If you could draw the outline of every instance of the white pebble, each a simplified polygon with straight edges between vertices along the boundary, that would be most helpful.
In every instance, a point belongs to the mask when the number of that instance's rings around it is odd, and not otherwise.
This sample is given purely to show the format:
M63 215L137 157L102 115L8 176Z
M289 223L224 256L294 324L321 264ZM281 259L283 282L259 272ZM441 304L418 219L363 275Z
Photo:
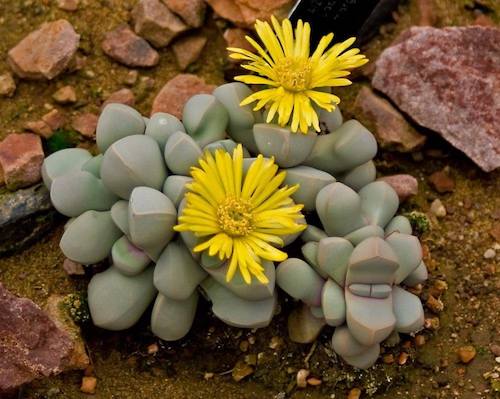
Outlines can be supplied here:
M442 203L440 199L435 199L432 203L430 207L431 212L436 216L439 217L443 217L447 214L445 206Z
M484 252L483 257L486 259L491 259L495 257L496 255L496 253L494 249L490 248Z

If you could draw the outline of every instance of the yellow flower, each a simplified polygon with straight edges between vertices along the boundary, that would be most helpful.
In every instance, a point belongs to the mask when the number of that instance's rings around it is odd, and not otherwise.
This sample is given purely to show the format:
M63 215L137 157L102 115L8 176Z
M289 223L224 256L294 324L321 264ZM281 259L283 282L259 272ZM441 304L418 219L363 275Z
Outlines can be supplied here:
M247 35L246 40L256 49L258 54L239 48L227 48L232 52L231 57L238 60L251 61L242 66L258 75L238 75L235 79L248 84L267 85L268 89L263 89L251 95L242 101L241 105L245 105L258 101L254 109L258 110L268 105L269 109L267 120L269 124L278 113L278 123L284 127L291 119L291 129L294 133L299 129L305 135L311 125L316 131L320 131L319 120L315 106L332 112L341 99L330 93L330 87L350 85L351 81L345 78L350 74L349 70L365 64L369 60L355 48L345 51L354 43L355 37L329 47L333 37L332 32L321 39L315 51L310 56L310 25L299 20L294 34L291 23L287 18L280 24L276 18L272 17L272 27L268 22L256 21L255 28L263 47Z
M298 185L280 187L287 174L283 171L277 173L278 168L273 159L265 159L260 154L249 168L245 176L243 170L243 155L242 146L238 145L232 155L221 149L217 150L214 156L208 152L199 161L199 167L193 167L191 171L193 182L187 186L188 190L185 197L187 202L182 214L179 218L179 224L173 228L177 231L188 231L205 240L194 248L195 252L207 251L210 256L218 255L220 260L230 260L226 280L230 281L238 268L246 284L250 284L252 274L262 283L268 283L261 260L284 261L288 255L274 246L283 246L282 236L302 231L306 226L296 222L302 217L300 212L303 206L294 204L290 196L298 189Z

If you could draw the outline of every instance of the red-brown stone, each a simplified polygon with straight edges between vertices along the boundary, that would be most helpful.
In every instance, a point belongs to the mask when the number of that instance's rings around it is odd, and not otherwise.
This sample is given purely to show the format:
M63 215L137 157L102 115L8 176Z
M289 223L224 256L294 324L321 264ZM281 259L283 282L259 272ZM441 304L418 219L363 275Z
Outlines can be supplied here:
M202 26L205 18L206 10L206 4L204 0L162 0L167 6L170 10L182 18L186 24L196 28Z
M106 34L102 46L103 51L110 57L123 64L132 67L151 67L157 65L159 61L159 53L151 47L148 42L134 33L125 23Z
M135 95L130 89L124 88L121 89L114 92L110 95L109 96L102 105L101 108L102 109L107 105L111 103L117 103L124 104L129 106L133 106L135 103Z
M78 132L84 136L88 138L95 138L96 129L98 120L98 116L92 113L85 113L75 117L72 122L72 127Z
M182 38L178 40L173 44L172 49L176 58L179 68L183 71L191 64L197 60L200 56L207 42L207 38L202 35L193 35Z
M424 144L426 137L418 133L405 119L398 110L393 107L390 102L377 95L369 88L365 86L360 91L355 101L355 106L363 113L364 122L369 126L376 137L378 142L382 148L393 149L402 152L408 152L420 147Z
M400 202L403 202L410 197L416 195L418 192L418 182L416 178L410 175L406 174L396 174L398 175L385 176L378 179L387 183L395 190L399 198Z
M430 183L437 192L442 193L450 192L454 191L455 187L455 183L454 179L450 176L448 172L443 170L432 173L428 179Z
M0 144L0 167L3 171L5 183L8 189L15 190L22 187L26 187L38 182L41 178L41 167L44 157L41 140L39 136L31 133L23 133L21 134L9 134Z
M76 52L79 44L80 35L76 33L73 27L68 21L62 19L52 22L44 23L40 28L32 32L13 48L8 52L8 62L14 72L21 78L34 79L53 79L61 73L67 68Z
M165 6L160 0L140 0L132 11L132 15L134 22L134 29L136 33L150 42L154 47L162 47L166 46L177 36L188 29L188 26Z
M158 112L164 112L169 113L179 118L182 118L182 112L185 104L194 94L208 94L212 93L216 86L207 83L201 78L195 75L189 74L179 74L165 84L164 86L157 95L153 102L151 115Z
M46 123L50 128L53 131L62 128L66 123L66 116L60 111L56 109L53 109L41 117L42 121Z
M375 74L372 81L373 86L388 95L397 106L419 124L437 132L453 145L469 156L479 167L488 172L500 167L500 75L500 28L469 26L439 29L428 27L415 27L404 33L394 45L386 49L377 60Z
M68 333L58 328L51 318L29 299L17 297L11 293L0 283L0 396L10 393L23 384L31 381L36 378L45 377L59 373L65 369L70 355L73 349L73 343Z

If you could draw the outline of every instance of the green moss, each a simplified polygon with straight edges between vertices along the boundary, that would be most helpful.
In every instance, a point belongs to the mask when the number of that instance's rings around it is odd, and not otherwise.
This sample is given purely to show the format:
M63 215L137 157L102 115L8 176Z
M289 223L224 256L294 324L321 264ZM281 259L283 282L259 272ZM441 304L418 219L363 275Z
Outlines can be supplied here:
M430 222L426 214L418 211L412 211L404 215L409 219L411 225L414 232L419 236L427 232L430 228Z
M79 136L76 131L63 129L59 129L46 141L47 152L52 153L63 149L75 147L79 140Z
M74 322L79 325L83 325L90 321L90 316L87 299L85 295L81 293L75 294L70 294L65 297L63 303Z

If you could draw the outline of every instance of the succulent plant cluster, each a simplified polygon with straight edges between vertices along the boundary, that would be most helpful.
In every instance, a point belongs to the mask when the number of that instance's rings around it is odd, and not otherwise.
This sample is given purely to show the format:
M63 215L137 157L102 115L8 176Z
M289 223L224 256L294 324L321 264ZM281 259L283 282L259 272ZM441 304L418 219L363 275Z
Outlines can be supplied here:
M395 216L399 203L398 196L386 182L376 181L365 185L358 193L339 181L323 188L316 197L316 210L325 230L314 229L313 234L303 234L307 242L301 247L305 261L297 258L289 258L277 267L277 284L292 297L303 302L314 317L323 320L325 324L336 327L332 340L332 347L346 362L359 368L367 368L376 362L380 352L380 343L394 333L413 333L423 328L424 316L422 304L417 296L403 289L399 285L413 286L427 280L427 269L422 260L422 250L418 238L412 235L412 229L407 217Z
M397 194L384 182L375 182L376 172L372 159L378 149L373 135L356 120L343 122L340 110L319 112L322 133L297 134L275 124L263 123L263 114L239 103L252 93L243 83L228 83L215 89L212 95L195 95L184 106L182 122L171 115L160 112L146 119L132 108L121 104L107 104L99 119L96 140L101 154L94 156L84 149L67 149L55 153L44 160L42 175L56 210L70 218L59 245L66 257L81 264L94 264L110 257L112 266L92 278L88 287L88 302L93 324L109 330L123 330L135 324L154 300L150 326L154 334L165 340L179 340L191 329L200 293L210 301L214 315L229 325L246 328L264 327L270 323L276 308L278 285L292 297L305 303L316 318L336 327L332 346L347 362L358 367L369 367L379 355L379 345L393 330L408 333L419 329L424 319L420 300L399 287L400 282L410 286L426 279L426 269L421 260L421 248L406 218L394 215L398 208ZM244 172L259 154L271 158L286 172L285 185L301 185L292 196L294 203L303 204L306 217L299 221L305 225L308 214L318 214L322 227L309 226L302 234L304 261L296 258L286 260L277 267L270 261L263 261L266 285L253 278L249 285L238 272L228 282L226 278L228 263L205 252L197 253L193 250L200 239L187 230L176 234L173 228L186 205L186 184L192 181L190 172L206 150L212 152L220 148L232 152L239 142L244 146ZM282 238L288 246L299 237L299 233Z

